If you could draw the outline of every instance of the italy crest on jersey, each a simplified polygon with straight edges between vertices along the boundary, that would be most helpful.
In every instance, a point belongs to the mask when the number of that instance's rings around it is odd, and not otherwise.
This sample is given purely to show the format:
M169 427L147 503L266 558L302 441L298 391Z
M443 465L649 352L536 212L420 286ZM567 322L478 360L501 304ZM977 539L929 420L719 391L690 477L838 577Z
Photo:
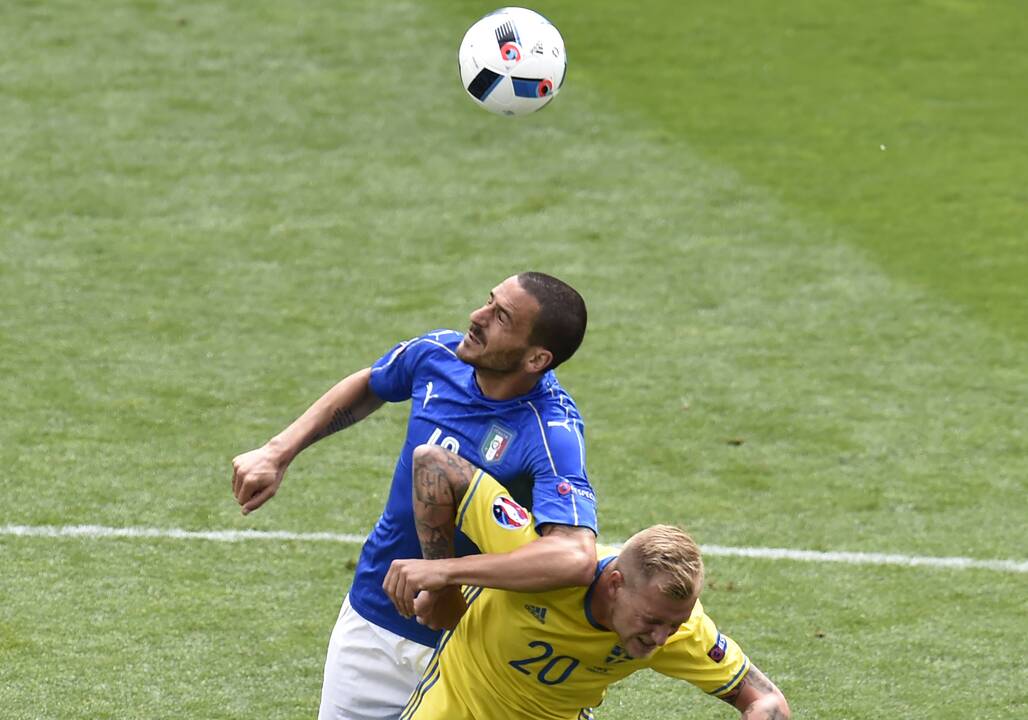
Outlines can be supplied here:
M514 431L508 429L494 422L486 434L485 438L480 448L480 453L482 458L483 464L488 465L494 464L500 462L515 437Z

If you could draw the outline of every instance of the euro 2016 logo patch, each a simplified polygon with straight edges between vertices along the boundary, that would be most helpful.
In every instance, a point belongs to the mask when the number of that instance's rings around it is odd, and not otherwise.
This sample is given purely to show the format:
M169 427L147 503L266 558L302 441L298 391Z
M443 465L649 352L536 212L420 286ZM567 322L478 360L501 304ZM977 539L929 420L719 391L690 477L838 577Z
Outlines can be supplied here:
M508 529L513 530L522 528L529 524L531 518L527 510L508 497L504 496L499 496L493 500L492 511L494 519L499 526Z
M484 465L491 465L500 462L512 443L515 436L514 432L498 424L493 424L488 431L480 448L480 453Z
M725 658L727 647L727 639L718 632L717 639L715 644L707 653L710 658L716 663L720 663Z

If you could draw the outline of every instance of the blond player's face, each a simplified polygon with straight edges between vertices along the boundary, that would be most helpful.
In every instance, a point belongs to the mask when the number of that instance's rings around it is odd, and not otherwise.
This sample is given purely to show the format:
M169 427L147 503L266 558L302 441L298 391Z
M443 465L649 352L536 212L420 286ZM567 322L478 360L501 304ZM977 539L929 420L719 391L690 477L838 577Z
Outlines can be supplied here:
M618 634L622 645L633 658L644 658L663 645L689 618L696 603L696 597L680 600L668 597L660 591L657 577L634 589L623 583L617 590L614 599L611 617L612 630Z

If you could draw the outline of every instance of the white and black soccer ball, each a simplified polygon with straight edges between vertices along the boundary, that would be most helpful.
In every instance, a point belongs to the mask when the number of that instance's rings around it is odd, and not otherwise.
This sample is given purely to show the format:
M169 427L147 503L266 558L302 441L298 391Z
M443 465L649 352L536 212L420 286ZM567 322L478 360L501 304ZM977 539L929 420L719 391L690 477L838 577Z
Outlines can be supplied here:
M524 8L510 7L497 10L481 19L468 29L460 46L458 57L462 84L475 103L494 113L505 115L525 115L546 106L561 89L566 75L567 64L563 39L556 27L540 14Z

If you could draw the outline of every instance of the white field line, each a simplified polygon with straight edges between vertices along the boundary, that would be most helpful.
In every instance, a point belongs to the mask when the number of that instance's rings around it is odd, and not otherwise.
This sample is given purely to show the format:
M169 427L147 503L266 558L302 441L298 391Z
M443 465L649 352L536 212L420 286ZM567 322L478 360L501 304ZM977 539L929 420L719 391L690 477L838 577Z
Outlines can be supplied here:
M731 547L712 545L702 545L701 550L705 555L743 557L777 560L789 560L809 562L829 562L864 565L892 565L908 567L929 567L955 569L986 569L1004 572L1023 573L1028 572L1028 561L1004 560L997 559L987 560L962 557L942 557L895 554L837 551L819 551L750 547Z
M65 526L28 526L9 525L0 527L0 536L61 538L78 537L94 539L109 538L142 538L192 540L205 540L221 542L236 542L252 540L319 541L353 544L362 544L367 537L362 535L327 533L299 533L283 531L236 530L208 531L192 531L170 528L118 528L89 525Z
M321 532L315 533L300 533L284 531L238 530L204 531L192 531L170 528L118 528L90 525L64 526L33 526L8 525L0 527L0 536L59 538L142 538L231 542L258 540L268 541L331 542L349 544L362 544L366 538L362 535ZM951 569L983 569L1003 572L1028 573L1028 561L1006 560L987 560L962 557L940 557L893 554L837 551L818 551L753 547L733 547L714 545L704 545L700 548L705 555L811 562L829 562L862 565L892 565L906 567L927 567Z

